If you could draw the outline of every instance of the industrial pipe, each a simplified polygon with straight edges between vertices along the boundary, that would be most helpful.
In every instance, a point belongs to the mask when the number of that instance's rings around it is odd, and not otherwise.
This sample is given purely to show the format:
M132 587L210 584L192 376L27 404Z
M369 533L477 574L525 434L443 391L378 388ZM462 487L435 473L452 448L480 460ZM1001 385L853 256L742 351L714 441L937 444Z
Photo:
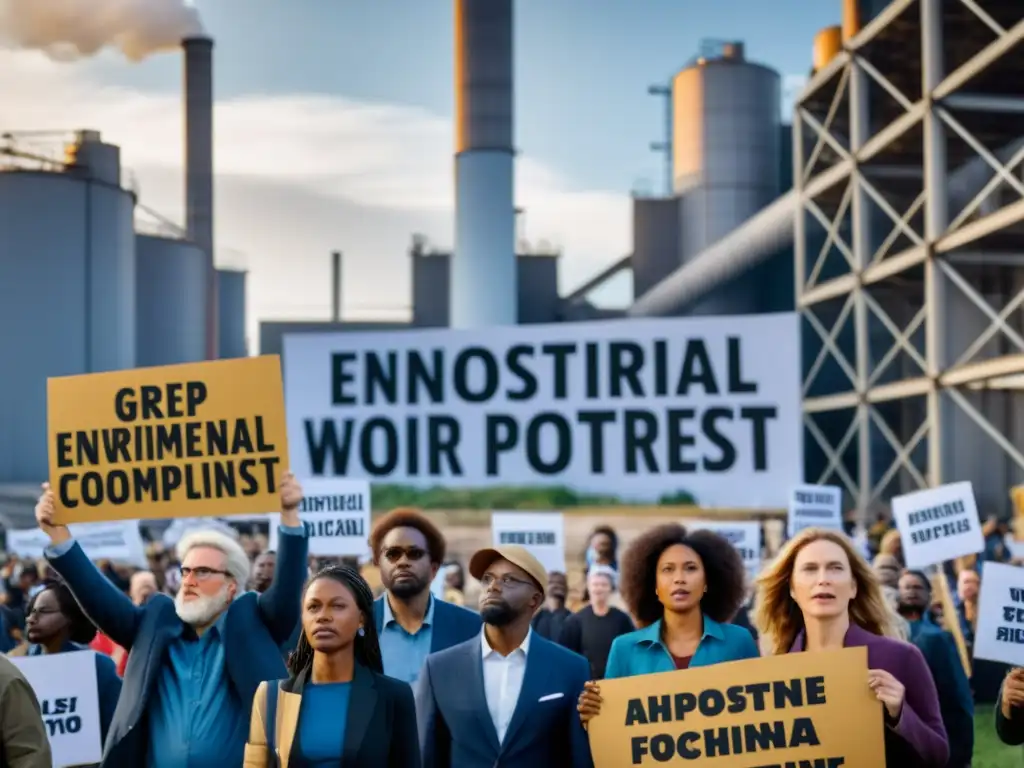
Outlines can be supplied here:
M513 0L455 0L455 98L456 102L455 187L455 244L450 271L449 309L451 328L470 328L515 324L518 318L518 291L515 225L513 123Z
M793 242L794 219L799 203L798 193L794 190L779 198L675 271L643 295L628 309L627 314L634 317L669 316L682 312L691 303L732 278L742 273Z
M182 40L184 56L185 168L185 197L186 229L189 239L201 248L206 256L207 264L206 303L207 359L218 359L218 281L214 255L213 126L213 89L212 62L213 40L203 35Z
M680 315L694 302L783 249L792 245L794 234L794 219L801 205L797 191L791 190L682 266L640 297L627 311L627 315L637 317ZM947 187L949 193L951 210L960 210L984 188L995 172L983 158L977 156L949 176ZM1024 139L1020 139L993 153L998 160L1005 163L1024 147Z

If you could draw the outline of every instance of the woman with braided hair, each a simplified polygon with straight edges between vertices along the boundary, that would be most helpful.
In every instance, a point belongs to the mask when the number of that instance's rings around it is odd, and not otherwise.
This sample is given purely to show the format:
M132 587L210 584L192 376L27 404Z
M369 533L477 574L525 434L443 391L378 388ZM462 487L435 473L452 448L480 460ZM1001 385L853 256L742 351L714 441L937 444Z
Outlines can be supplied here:
M254 698L249 738L245 748L244 768L375 768L417 768L421 765L413 694L409 685L383 675L383 664L373 617L373 592L358 571L346 566L329 566L310 578L302 594L302 629L296 649L288 659L289 678L261 683Z

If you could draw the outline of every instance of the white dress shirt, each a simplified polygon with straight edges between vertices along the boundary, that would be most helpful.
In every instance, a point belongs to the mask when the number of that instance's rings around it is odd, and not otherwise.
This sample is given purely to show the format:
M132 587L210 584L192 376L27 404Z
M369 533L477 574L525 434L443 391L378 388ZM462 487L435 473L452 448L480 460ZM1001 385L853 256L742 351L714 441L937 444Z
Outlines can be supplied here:
M491 647L485 634L482 630L481 641L485 694L489 712L496 731L499 743L503 743L507 731L520 696L527 662L527 657L532 634L532 627L520 646L507 656L503 656Z

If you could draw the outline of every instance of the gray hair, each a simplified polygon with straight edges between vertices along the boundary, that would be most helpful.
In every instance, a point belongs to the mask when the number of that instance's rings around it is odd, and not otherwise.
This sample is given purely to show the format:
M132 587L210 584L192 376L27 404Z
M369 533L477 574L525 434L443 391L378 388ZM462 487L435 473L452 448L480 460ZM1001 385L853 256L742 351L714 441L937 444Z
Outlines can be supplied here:
M200 529L192 532L183 537L179 542L176 549L179 562L183 562L188 553L193 549L199 547L206 547L215 549L224 554L226 561L225 569L243 590L250 574L251 568L249 559L242 547L236 540L218 530L212 529Z
M617 587L618 575L615 569L606 565L593 565L587 574L588 578L595 576L604 576L610 583L611 589L614 591Z

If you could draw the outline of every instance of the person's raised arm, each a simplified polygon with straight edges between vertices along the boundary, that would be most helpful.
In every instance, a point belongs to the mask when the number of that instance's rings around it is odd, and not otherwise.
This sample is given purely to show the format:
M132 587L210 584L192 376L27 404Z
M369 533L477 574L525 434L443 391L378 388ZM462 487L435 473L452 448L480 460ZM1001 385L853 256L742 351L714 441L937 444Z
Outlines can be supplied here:
M1024 744L1024 668L1015 668L1005 678L999 693L999 699L995 708L996 732L1002 742L1008 745L1014 746Z
M308 535L305 527L299 518L298 509L303 497L301 486L290 472L284 472L280 482L281 503L281 524L279 530L279 545L273 580L269 588L258 597L258 604L262 619L276 643L282 644L289 640L299 623L301 612L301 599L302 587L307 575Z
M72 536L67 526L54 523L55 499L49 484L45 483L35 509L36 521L42 531L49 537L51 544L44 551L45 557L66 583L85 613L100 631L129 652L134 641L142 611L95 566Z

